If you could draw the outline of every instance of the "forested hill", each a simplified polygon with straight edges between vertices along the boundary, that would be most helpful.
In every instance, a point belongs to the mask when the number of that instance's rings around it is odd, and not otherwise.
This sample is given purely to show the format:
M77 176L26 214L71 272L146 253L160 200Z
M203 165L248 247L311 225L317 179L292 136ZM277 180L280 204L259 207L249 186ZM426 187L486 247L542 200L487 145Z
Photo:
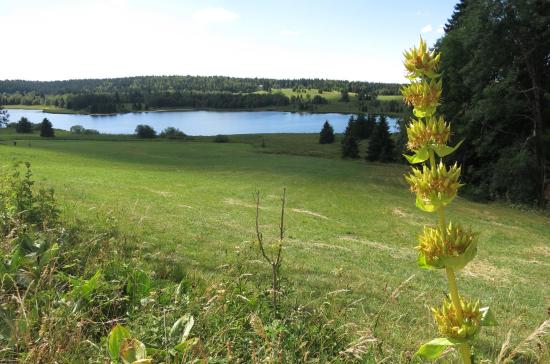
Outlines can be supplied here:
M81 79L52 81L0 80L0 93L24 93L51 94L55 95L64 94L93 93L124 93L133 92L150 93L194 91L211 92L250 93L260 91L269 91L273 89L296 88L316 89L324 91L343 90L355 93L363 92L368 94L387 95L394 95L399 94L400 84L337 80L315 79L283 79L251 78L237 78L221 76L141 76L137 77L112 78L104 79Z
M0 81L0 105L43 105L67 111L90 113L111 113L170 108L217 109L274 109L288 111L336 112L357 113L355 112L404 113L405 107L401 100L390 99L399 93L400 84L392 84L320 79L285 79L281 80L260 78L237 78L217 76L142 76L136 77L105 79L90 79L55 81L38 81L10 80ZM389 101L382 102L377 98L389 95Z

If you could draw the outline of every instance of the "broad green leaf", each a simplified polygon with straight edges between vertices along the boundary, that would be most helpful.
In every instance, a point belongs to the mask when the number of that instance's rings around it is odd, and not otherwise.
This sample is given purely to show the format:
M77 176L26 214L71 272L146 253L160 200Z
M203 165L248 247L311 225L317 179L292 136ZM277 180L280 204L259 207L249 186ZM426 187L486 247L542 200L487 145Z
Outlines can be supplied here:
M466 341L454 339L444 338L436 338L422 345L415 354L415 356L420 356L427 359L432 360L436 359L441 356L448 347L453 347L465 343Z
M146 347L143 343L136 339L127 339L129 338L123 340L121 346L120 351L120 355L124 364L132 364L138 361L142 360L147 359Z
M173 337L179 333L184 324L188 322L191 315L187 314L178 319L173 325L170 330L169 335L171 337Z
M91 295L92 292L98 288L101 283L101 281L102 275L101 270L97 270L95 274L89 279L84 282L80 287L80 292L83 298L89 299Z
M191 330L194 325L194 317L192 316L190 316L185 327L184 331L182 335L181 341L183 341L187 340L188 337Z
M457 256L443 257L440 258L440 266L445 267L453 268L454 270L458 270L462 269L476 256L477 252L477 240L474 240L468 247L463 254Z
M152 283L150 277L146 273L141 270L136 270L129 274L127 283L126 287L126 291L131 298L135 302L148 295L151 289Z
M491 311L489 307L484 307L479 310L482 312L481 326L497 326L498 324L495 317L494 316L492 310Z
M418 265L419 267L423 269L428 269L430 270L433 269L437 268L427 263L425 255L421 252L420 252L417 259Z
M436 206L429 204L424 203L424 202L417 194L416 201L416 206L420 209L427 212L432 212L436 211Z
M414 115L418 118L421 118L433 115L435 112L436 108L435 107L432 107L428 108L414 108L413 111Z
M460 141L458 144L453 147L452 147L445 145L434 145L433 148L436 154L441 158L442 158L452 153L457 149L459 148L463 141Z
M428 148L422 148L417 151L412 155L411 156L404 154L403 154L410 164L414 164L421 163L429 159L429 152Z
M113 361L118 361L120 350L121 344L124 339L128 339L130 336L129 330L125 327L121 325L117 324L112 329L108 336L108 348L110 356Z
M187 340L186 340L175 346L174 345L174 349L182 353L186 353L198 342L198 338L192 338Z

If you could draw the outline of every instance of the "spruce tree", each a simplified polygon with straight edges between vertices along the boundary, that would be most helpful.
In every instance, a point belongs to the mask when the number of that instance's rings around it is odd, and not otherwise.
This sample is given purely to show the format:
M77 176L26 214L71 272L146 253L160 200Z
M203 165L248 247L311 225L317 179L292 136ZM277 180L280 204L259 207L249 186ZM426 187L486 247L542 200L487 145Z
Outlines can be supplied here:
M330 125L328 121L325 121L323 128L320 133L320 137L319 142L321 144L329 144L333 143L335 139L334 130L332 126Z
M46 118L44 118L41 124L41 129L40 136L43 137L54 137L55 135L53 127L51 122Z
M359 158L359 148L356 139L352 136L345 136L343 140L342 141L342 149L341 147L342 154L342 158L350 158L355 159Z
M394 160L394 143L390 136L389 129L386 119L382 114L369 140L369 142L366 159L370 161L390 162Z
M376 126L376 115L371 113L369 113L367 117L365 128L366 130L365 134L367 139L371 136Z
M342 143L341 150L342 154L342 158L359 158L359 150L357 141L355 136L354 129L356 123L352 115L349 121L344 134L344 137L341 143Z
M369 138L369 134L367 120L364 114L360 112L357 117L356 121L357 131L356 137L361 140Z

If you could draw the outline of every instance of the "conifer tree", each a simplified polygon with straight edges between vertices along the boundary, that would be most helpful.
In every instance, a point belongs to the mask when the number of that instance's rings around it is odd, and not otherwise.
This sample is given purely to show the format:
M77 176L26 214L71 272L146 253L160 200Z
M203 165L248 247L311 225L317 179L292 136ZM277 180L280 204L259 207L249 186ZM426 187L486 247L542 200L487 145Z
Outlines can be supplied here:
M40 136L43 137L54 137L55 135L55 133L51 122L46 118L44 118L41 124L41 129Z
M349 121L347 126L345 130L344 137L341 143L342 144L341 149L342 154L342 158L352 158L354 159L359 158L359 149L356 137L355 136L355 132L356 122L352 116Z
M376 115L372 113L369 113L367 117L365 125L366 133L366 137L368 140L372 134L376 126Z
M320 137L319 142L321 144L329 144L333 143L335 139L334 130L333 128L328 121L325 121L323 128L320 133Z
M342 152L342 158L350 158L355 159L359 158L359 148L356 140L355 137L346 135L342 141L342 146L341 150Z
M389 127L384 116L381 114L379 121L376 125L372 134L369 140L369 142L366 159L370 161L390 162L394 160L394 143L390 135L389 131Z

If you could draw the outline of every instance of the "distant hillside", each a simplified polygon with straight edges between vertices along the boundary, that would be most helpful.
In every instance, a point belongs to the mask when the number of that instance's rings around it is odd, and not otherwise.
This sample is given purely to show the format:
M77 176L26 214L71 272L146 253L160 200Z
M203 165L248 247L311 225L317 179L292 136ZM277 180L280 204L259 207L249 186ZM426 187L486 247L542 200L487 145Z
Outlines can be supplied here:
M104 113L114 113L172 108L266 110L357 113L362 112L389 113L402 113L406 108L400 100L384 100L377 97L399 94L399 84L316 79L285 79L281 80L260 78L237 78L218 76L142 76L110 79L92 79L53 81L38 81L10 80L0 81L0 105L23 105L46 109L55 109L61 112Z
M370 94L395 95L399 93L400 84L337 80L315 79L283 79L251 78L239 78L220 76L139 76L133 77L98 79L81 79L54 81L42 81L8 80L0 81L0 93L23 93L52 94L56 95L74 93L124 93L137 91L147 93L187 91L249 93L259 91L268 91L272 89L295 88L308 88L319 89L323 91L342 90L357 93L362 92Z

